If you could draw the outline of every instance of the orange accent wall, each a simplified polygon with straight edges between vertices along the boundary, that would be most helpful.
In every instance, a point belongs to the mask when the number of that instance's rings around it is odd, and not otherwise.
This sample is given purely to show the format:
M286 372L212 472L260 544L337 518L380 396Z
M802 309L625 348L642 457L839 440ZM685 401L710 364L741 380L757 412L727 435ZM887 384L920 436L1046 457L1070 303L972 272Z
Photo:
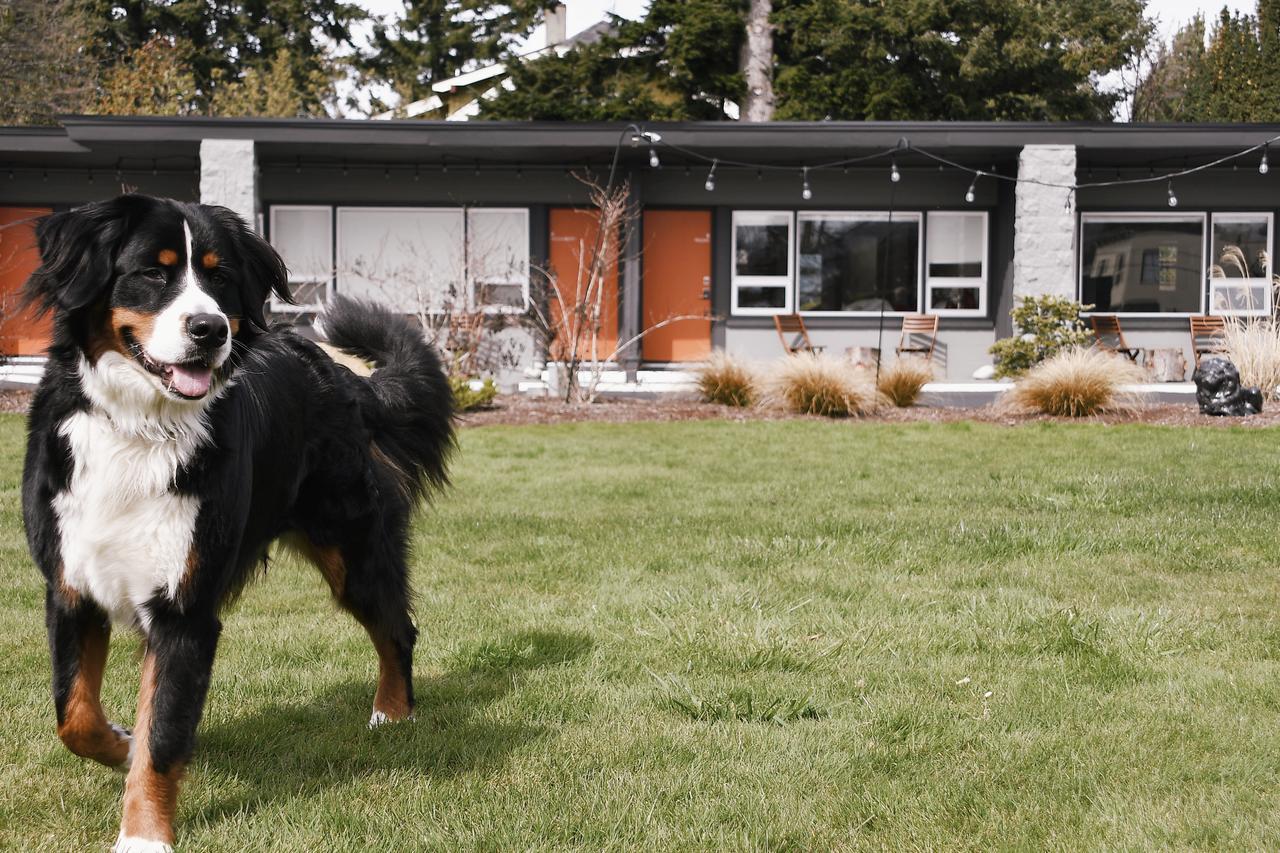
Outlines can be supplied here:
M578 305L588 298L588 271L599 234L599 217L597 211L553 207L549 212L550 249L550 272L562 294L566 305ZM606 250L611 261L605 271L601 293L600 330L597 340L597 356L604 360L618 344L618 272L617 267L618 243L616 235L611 235ZM563 334L552 345L552 358L559 359L565 358L567 342ZM584 334L579 338L582 358L589 358L590 335ZM555 299L550 297L551 319L559 326L560 310Z
M0 207L0 352L9 355L41 355L48 346L51 334L51 320L49 316L37 319L30 309L17 315L22 288L29 276L39 265L39 257L34 234L34 219L51 212L48 208Z
M643 217L643 235L642 328L648 328L668 318L684 315L711 316L711 212L706 210L646 210ZM641 341L643 360L655 362L683 362L704 360L711 351L711 321L707 320L681 320L647 334Z

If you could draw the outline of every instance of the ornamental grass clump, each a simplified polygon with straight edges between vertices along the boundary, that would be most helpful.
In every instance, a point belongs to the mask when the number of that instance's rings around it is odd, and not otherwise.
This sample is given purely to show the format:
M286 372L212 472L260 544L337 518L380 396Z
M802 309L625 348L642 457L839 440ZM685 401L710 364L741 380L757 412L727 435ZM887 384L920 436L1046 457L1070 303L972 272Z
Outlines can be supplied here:
M881 370L878 381L879 390L895 407L904 408L914 405L924 386L934 378L931 362L915 358L905 358L897 361Z
M1280 326L1274 318L1259 318L1255 319L1229 318L1225 322L1223 336L1223 355L1238 368L1242 385L1259 387L1265 399L1274 398L1280 385Z
M1124 390L1123 386L1142 382L1146 378L1142 369L1120 356L1094 348L1077 347L1062 351L1027 372L1005 396L1002 405L1010 410L1031 411L1060 417L1084 417L1108 412L1131 410L1137 400L1136 394Z
M781 359L766 378L764 401L797 414L808 414L836 417L856 416L872 413L885 403L877 390L872 376L846 361L822 353L800 353Z
M703 398L706 402L738 407L751 406L759 397L756 377L746 363L722 350L718 350L696 370L696 384Z

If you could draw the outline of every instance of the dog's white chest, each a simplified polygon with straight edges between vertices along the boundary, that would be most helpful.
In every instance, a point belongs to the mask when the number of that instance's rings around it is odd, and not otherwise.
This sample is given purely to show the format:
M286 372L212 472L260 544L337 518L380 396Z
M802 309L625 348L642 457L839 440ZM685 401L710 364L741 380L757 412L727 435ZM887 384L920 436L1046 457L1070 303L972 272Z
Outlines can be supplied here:
M174 597L187 569L199 504L195 497L175 494L171 489L178 467L190 459L204 437L202 428L193 435L149 437L120 433L106 416L81 412L71 416L59 426L70 446L74 466L69 487L52 501L59 526L64 583L100 604L116 623L148 625L141 606L158 593Z

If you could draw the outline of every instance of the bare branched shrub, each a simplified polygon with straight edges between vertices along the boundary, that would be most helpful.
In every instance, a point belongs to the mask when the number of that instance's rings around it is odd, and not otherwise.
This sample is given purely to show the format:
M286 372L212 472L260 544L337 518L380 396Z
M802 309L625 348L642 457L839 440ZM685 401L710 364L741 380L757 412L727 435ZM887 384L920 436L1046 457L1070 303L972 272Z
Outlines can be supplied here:
M878 390L894 405L901 408L913 406L925 385L933 380L933 370L931 362L916 358L902 358L881 370L878 381Z
M703 399L708 402L741 407L750 406L759 396L756 377L747 363L722 350L716 350L696 371L696 381Z
M1238 368L1243 385L1260 387L1265 398L1273 398L1280 387L1280 323L1274 318L1227 318L1224 329L1224 355Z
M873 376L845 360L823 353L801 353L779 360L765 378L763 401L768 405L778 406L799 414L813 414L831 417L859 416L871 413L882 407L886 402L876 389Z
M1063 351L1030 370L1004 397L1000 406L1011 411L1027 411L1063 417L1083 417L1109 412L1131 410L1137 401L1136 394L1124 391L1123 386L1141 383L1146 379L1142 369L1120 356L1097 349L1077 347Z

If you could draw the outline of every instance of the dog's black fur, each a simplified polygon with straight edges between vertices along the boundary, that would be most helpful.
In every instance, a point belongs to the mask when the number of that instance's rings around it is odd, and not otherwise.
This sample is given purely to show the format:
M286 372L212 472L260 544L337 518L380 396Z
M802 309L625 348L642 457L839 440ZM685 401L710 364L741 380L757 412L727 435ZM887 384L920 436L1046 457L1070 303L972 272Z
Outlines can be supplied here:
M69 720L68 714L84 714L82 661L109 617L92 597L63 583L62 535L53 500L69 488L76 461L61 428L70 416L95 408L82 386L82 365L109 351L138 356L132 333L117 318L153 315L163 308L166 271L148 268L148 260L186 224L197 245L218 257L218 269L199 280L232 322L232 355L213 373L221 391L206 404L209 439L176 472L171 492L199 500L189 561L176 595L159 589L144 606L143 623L154 690L149 709L138 712L150 729L136 742L150 753L132 758L122 837L130 833L130 792L142 761L149 773L175 777L191 754L221 627L219 612L264 562L269 544L285 535L322 569L340 605L365 625L382 658L378 711L391 720L412 712L412 653L416 632L411 620L407 562L409 524L422 494L446 483L446 462L453 445L452 395L437 356L411 321L368 303L334 299L322 323L333 344L378 365L371 377L359 377L288 328L267 328L262 306L271 291L287 299L286 270L273 249L226 209L133 195L46 217L37 228L42 264L28 283L28 298L54 314L54 333L45 374L32 403L23 486L24 517L32 556L47 581L47 624L53 668L53 695L60 731L89 727L104 738L98 718ZM92 747L92 738L63 736L72 750L111 764L118 752ZM395 708L379 708L385 690Z

